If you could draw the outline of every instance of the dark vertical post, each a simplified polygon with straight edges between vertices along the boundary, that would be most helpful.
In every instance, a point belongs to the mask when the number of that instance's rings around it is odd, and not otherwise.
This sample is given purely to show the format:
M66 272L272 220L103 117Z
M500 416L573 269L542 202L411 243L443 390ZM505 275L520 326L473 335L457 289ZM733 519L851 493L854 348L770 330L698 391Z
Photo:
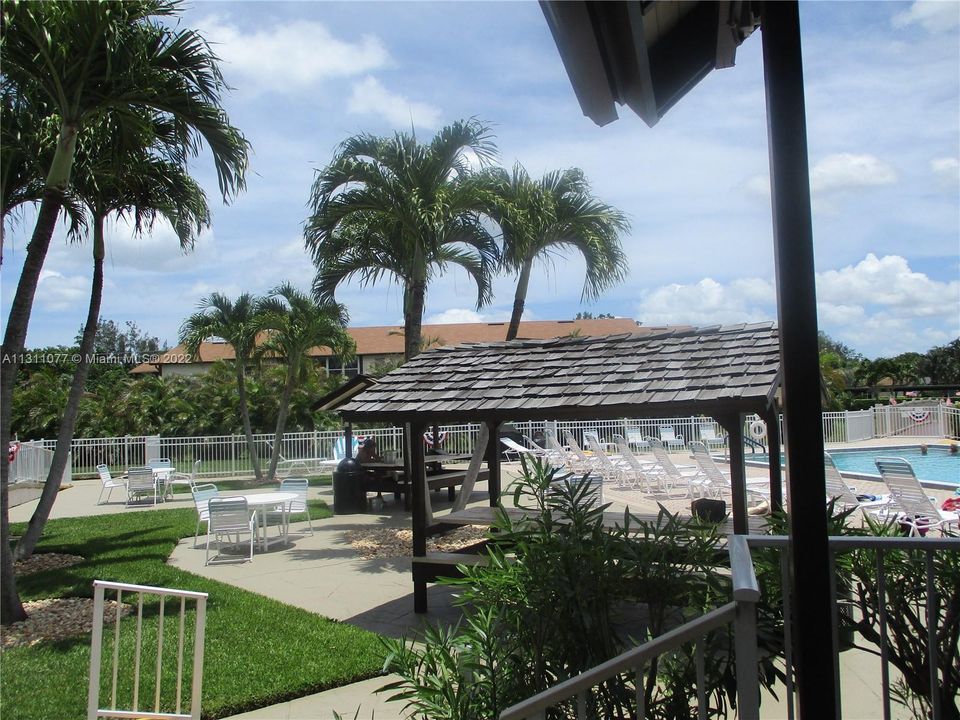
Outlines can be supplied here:
M745 457L744 459L744 436L743 429L746 416L742 413L732 413L717 418L728 434L728 439L734 527L735 534L749 534L747 507Z
M798 2L792 1L763 3L762 7L762 35L770 168L787 462L790 499L791 584L795 600L794 656L796 660L798 703L801 720L837 719L835 667L837 662L832 636L832 605L825 497L822 431L818 353L814 263Z
M344 435L345 441L344 454L345 458L352 458L352 448L353 440L352 423L346 423L344 427Z
M501 423L496 421L487 421L489 436L487 448L487 461L489 473L488 489L489 493L489 502L491 507L496 507L499 501L501 489L501 474L499 428Z
M406 423L405 428L405 468L408 480L408 491L412 497L412 553L414 558L426 556L426 512L424 448L423 435L425 425L421 423ZM427 586L426 581L417 577L415 567L414 572L414 609L416 613L427 613Z
M768 453L768 463L770 482L771 504L771 511L778 511L783 509L782 473L780 448L781 442L779 416L779 410L774 403L768 409L764 417L767 427Z

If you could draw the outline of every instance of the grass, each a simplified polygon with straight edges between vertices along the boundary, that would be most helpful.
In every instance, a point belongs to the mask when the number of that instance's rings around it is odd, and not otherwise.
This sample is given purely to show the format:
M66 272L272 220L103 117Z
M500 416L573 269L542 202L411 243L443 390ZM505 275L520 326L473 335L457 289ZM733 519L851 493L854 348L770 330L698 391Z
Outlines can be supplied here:
M254 477L232 479L202 478L197 480L197 484L205 484L210 483L215 484L220 491L232 491L254 489L278 489L280 480L269 483L262 482L258 483ZM332 485L332 475L327 475L308 476L308 483L310 487L328 487ZM173 494L185 494L191 492L189 487L184 485L176 485L171 488ZM299 519L306 519L305 516Z
M375 634L164 564L179 540L194 535L195 517L193 510L181 509L155 512L50 520L37 551L70 553L83 556L86 561L68 568L22 576L18 583L22 600L73 596L92 597L92 581L98 579L209 592L204 663L203 718L220 718L375 676L382 667L384 650ZM0 656L0 702L5 720L32 720L84 718L90 655L90 636L86 635L67 641L4 650ZM156 621L151 625L145 621L144 678L151 678L141 689L141 698L153 698L149 633L156 633ZM121 657L132 657L135 618L129 617L122 622ZM164 658L163 696L174 684L175 663ZM323 502L311 501L311 519L332 515ZM175 631L169 614L166 645L173 651ZM110 640L104 639L105 666L109 665ZM121 683L120 697L130 698L130 689ZM156 606L145 605L145 616L156 614ZM11 526L14 535L23 531L23 524Z

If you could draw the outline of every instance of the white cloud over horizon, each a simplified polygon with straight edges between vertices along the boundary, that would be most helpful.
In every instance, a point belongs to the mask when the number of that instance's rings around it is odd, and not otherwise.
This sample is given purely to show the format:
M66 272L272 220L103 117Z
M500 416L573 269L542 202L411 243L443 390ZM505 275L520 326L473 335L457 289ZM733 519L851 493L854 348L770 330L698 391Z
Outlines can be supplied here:
M930 33L940 33L949 32L960 26L960 4L949 0L916 0L908 9L897 14L893 17L892 24L894 28L901 29L917 23Z

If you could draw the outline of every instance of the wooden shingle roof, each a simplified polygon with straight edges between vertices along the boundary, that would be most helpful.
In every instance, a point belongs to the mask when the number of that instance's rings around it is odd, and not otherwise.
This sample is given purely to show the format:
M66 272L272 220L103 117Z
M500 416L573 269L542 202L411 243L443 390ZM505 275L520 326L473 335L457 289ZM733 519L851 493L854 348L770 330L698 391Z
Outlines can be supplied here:
M571 417L611 418L642 415L700 413L708 415L737 411L761 412L770 404L776 390L780 362L777 330L773 323L667 331L653 334L634 334L466 344L429 350L380 379L379 384L357 394L339 410L346 420L437 421L508 419L560 419Z

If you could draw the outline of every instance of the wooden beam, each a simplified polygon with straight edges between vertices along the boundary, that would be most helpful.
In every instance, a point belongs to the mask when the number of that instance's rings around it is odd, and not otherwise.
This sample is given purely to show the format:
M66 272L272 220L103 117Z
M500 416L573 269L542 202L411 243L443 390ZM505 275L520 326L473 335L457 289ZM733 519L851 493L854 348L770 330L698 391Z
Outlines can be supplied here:
M486 423L488 429L487 462L489 473L488 485L489 495L489 502L491 507L496 507L499 503L501 488L501 474L499 428L501 423L496 421Z
M412 498L412 553L414 557L424 557L426 553L427 530L424 449L423 434L426 426L422 421L418 423L408 423L405 427L405 465L408 481L408 490ZM425 580L414 575L414 613L427 613L427 584Z
M745 421L745 413L736 413L721 416L716 418L726 431L728 435L728 440L732 497L732 510L735 534L749 534L747 507L746 480L746 470L744 452L744 436L743 429Z
M779 416L779 409L774 404L763 417L767 427L768 455L768 463L771 499L770 503L771 511L782 511L784 507L783 500L783 486L782 461L780 449L781 443Z
M838 713L837 653L832 632L833 596L831 586L827 520L824 508L825 489L821 401L819 391L820 373L819 369L814 262L799 11L797 0L762 3L762 48L766 97L782 383L790 505L791 585L795 597L794 630L799 715L802 720L836 720Z

